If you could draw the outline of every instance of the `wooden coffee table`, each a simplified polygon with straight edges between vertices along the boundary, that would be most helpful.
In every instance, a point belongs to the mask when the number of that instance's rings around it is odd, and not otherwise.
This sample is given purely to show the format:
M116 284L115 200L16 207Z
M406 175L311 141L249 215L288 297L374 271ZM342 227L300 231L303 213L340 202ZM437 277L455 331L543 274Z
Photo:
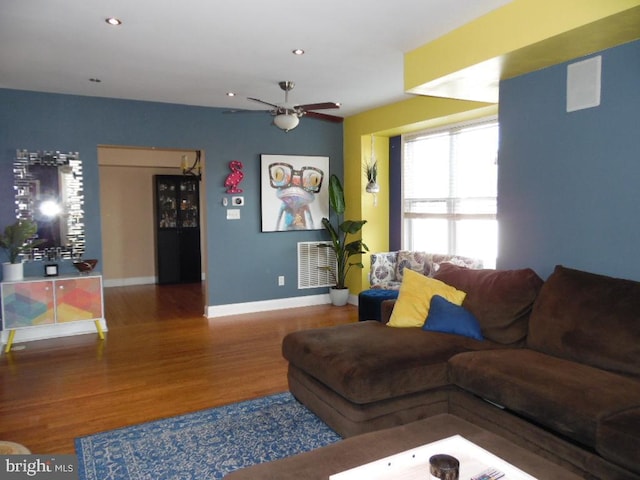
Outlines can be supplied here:
M333 475L409 450L437 441L458 435L505 461L528 476L540 479L569 480L577 480L581 477L505 439L456 416L448 414L442 414L404 425L348 438L328 446L280 460L269 462L238 470L226 476L225 480L327 480ZM459 476L461 480L469 480L470 477ZM505 480L512 480L517 477L505 477Z

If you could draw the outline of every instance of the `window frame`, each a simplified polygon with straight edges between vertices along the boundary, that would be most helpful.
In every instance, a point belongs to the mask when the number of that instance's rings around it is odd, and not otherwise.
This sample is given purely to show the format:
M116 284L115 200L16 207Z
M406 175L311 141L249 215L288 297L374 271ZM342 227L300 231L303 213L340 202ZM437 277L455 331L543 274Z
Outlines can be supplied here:
M444 134L450 137L456 133L470 128L486 126L495 124L499 129L499 122L498 115L493 115L441 126L401 135L401 169L400 173L401 185L400 223L401 227L401 248L410 250L414 249L412 238L412 222L406 222L412 219L442 219L447 221L447 252L428 252L432 253L451 253L456 254L457 238L457 230L455 223L460 220L495 220L498 229L497 206L498 198L496 173L496 186L495 207L493 213L456 213L452 205L458 197L447 196L441 198L446 204L446 213L428 213L408 212L407 203L405 196L405 160L407 143L424 137ZM449 161L450 179L455 166L455 162ZM496 166L498 166L498 160L499 138L496 147Z

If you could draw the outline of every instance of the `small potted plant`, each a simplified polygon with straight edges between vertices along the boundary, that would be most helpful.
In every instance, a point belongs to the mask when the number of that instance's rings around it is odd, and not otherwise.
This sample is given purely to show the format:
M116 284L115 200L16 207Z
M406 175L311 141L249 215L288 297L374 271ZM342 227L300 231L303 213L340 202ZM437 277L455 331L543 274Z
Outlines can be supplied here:
M7 251L9 262L3 263L3 281L14 281L23 279L23 268L21 256L24 252L45 242L43 240L34 238L37 232L37 226L36 222L29 220L17 220L14 223L5 227L4 232L0 237L0 246Z
M378 167L377 160L373 159L368 163L364 167L365 173L367 180L366 192L375 194L379 192L380 188L377 182L378 174Z
M342 186L337 176L333 174L330 178L329 185L329 197L330 209L336 213L336 225L334 226L328 218L322 218L322 224L331 236L331 244L320 244L324 247L330 248L334 251L336 259L336 266L322 267L331 272L336 285L330 289L330 294L333 304L338 306L345 305L348 299L349 291L345 284L347 275L352 267L361 268L365 267L362 262L350 262L352 256L367 253L368 247L359 239L349 240L349 236L358 233L367 221L363 220L346 220L340 223L340 216L344 214L345 208L344 194Z

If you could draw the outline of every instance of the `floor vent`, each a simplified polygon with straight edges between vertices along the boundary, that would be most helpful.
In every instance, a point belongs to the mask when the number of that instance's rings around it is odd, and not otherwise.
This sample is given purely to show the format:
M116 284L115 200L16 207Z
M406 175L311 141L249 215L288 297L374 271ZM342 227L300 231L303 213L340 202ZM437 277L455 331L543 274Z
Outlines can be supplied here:
M300 242L297 244L298 256L298 288L301 289L333 286L335 283L332 275L327 269L321 268L331 265L335 266L335 255L332 249L318 246L320 243L329 244L329 242L319 242Z

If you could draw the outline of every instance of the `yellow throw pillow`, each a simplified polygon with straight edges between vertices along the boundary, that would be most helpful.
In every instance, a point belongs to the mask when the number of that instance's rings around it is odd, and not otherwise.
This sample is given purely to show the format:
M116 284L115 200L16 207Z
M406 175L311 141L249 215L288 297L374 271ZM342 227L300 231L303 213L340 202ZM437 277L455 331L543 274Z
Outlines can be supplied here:
M392 314L387 325L394 327L422 327L427 317L431 300L434 295L438 295L457 305L461 305L466 295L466 293L433 278L427 277L409 269L405 269L404 276L400 289L398 298L394 306Z

